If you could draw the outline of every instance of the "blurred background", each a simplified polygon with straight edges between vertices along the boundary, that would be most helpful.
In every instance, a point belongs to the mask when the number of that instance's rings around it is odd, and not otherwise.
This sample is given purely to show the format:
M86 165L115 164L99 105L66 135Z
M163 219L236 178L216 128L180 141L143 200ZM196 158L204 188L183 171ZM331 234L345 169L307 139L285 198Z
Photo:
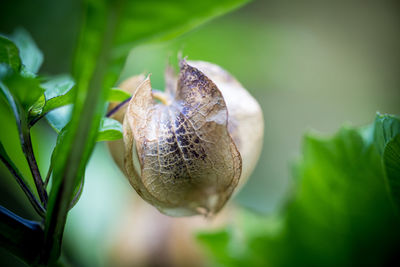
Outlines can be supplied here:
M259 102L263 110L265 125L265 138L259 163L247 184L235 197L234 203L263 214L273 214L279 211L291 189L291 165L300 152L303 134L311 129L330 134L344 124L359 126L371 123L377 111L384 113L400 114L400 24L399 5L397 1L254 1L234 12L214 20L170 42L143 45L133 49L128 59L120 80L141 73L152 73L153 88L163 89L164 69L168 61L176 62L176 57L179 51L190 59L209 61L220 65L235 76ZM156 231L175 231L174 225L189 225L188 233L198 225L202 227L209 223L202 219L171 219L159 214L151 207L136 198L136 194L112 160L104 143L98 143L86 172L86 181L81 199L69 215L65 235L65 257L75 266L105 266L117 264L129 266L133 257L140 258L153 243L162 242L161 237ZM10 34L16 27L23 27L31 33L45 57L40 73L52 75L69 72L80 19L80 3L76 0L50 1L3 1L0 5L0 33ZM37 219L28 202L7 170L1 164L0 204L27 218ZM5 103L0 99L0 116L1 126L0 137L12 159L20 165L24 174L29 175L29 169L23 159L16 133L16 126ZM42 173L47 172L49 158L57 135L43 122L34 127L33 139ZM1 263L21 264L0 248ZM199 266L203 264L202 255L194 253L187 255L198 259ZM152 224L164 224L164 230ZM188 240L181 240L180 246L184 246ZM138 220L138 214L147 219ZM172 250L171 255L180 253Z

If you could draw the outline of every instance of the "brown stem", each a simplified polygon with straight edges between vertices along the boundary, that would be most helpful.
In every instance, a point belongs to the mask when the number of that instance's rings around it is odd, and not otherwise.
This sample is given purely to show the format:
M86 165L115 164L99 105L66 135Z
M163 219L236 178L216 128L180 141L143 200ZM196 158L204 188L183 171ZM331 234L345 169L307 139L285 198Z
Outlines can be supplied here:
M29 188L25 183L20 172L14 164L10 159L6 153L1 143L0 144L0 150L2 150L2 153L0 153L0 159L13 175L15 178L17 182L22 189L34 208L42 218L45 216L45 211L41 204L40 203L36 198Z

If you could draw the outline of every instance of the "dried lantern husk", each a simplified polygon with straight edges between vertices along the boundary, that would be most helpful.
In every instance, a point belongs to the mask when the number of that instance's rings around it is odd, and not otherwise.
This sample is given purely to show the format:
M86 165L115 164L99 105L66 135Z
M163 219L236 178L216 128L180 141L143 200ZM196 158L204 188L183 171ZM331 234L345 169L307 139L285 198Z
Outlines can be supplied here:
M183 59L178 79L174 75L172 69L167 68L166 77L166 92L157 97L164 103L158 103L154 100L149 77L145 80L143 75L131 78L119 86L126 91L135 91L126 110L121 110L112 117L124 123L124 143L117 141L110 143L110 150L115 160L139 195L162 212L171 216L184 216L198 214L214 214L222 208L230 197L240 180L247 180L260 154L263 132L262 112L257 102L231 75L216 65L207 62L195 61L186 62ZM121 151L125 148L124 161Z

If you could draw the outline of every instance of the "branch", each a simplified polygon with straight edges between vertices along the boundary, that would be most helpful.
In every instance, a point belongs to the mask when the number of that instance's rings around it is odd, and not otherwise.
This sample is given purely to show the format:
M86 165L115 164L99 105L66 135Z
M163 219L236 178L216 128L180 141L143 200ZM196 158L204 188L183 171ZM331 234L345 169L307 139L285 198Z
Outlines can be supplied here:
M32 146L31 138L29 129L25 123L22 123L21 128L22 134L20 135L21 139L21 141L22 149L28 162L36 187L41 202L46 208L48 198L47 193L45 190L44 183L41 177L41 175L35 158Z
M126 104L131 100L131 97L123 101L116 106L112 109L106 114L106 117L110 117Z
M30 189L25 183L20 172L11 160L7 154L3 146L0 141L0 158L1 160L11 173L12 173L16 180L19 185L22 189L36 211L41 217L45 217L45 211L43 207L36 198L33 194Z

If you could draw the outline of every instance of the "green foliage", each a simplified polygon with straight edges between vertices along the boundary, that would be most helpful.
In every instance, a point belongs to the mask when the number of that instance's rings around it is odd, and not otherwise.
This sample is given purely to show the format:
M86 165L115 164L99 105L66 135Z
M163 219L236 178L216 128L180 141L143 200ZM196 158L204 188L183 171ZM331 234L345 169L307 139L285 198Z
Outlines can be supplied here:
M124 101L132 96L128 93L120 89L116 88L112 88L109 93L108 97L108 101L111 102L120 102Z
M397 117L389 115L382 115L378 114L375 121L374 136L375 144L382 157L382 164L384 169L389 191L391 195L395 205L400 209L400 119Z
M61 107L49 112L45 115L45 117L47 121L54 130L58 133L67 125L70 120L72 109L72 105L68 105Z
M17 47L13 42L6 38L2 36L0 36L0 63L5 63L5 64L10 66L14 71L18 71L21 65L21 61L19 56L19 52Z
M21 60L24 67L24 71L28 72L30 74L35 74L38 72L41 65L43 61L43 55L36 45L34 41L30 35L25 29L19 28L14 31L10 38L15 43L18 48Z
M45 94L46 103L44 107L42 112L45 114L50 111L55 109L72 103L73 99L72 98L72 93L71 89L73 88L75 83L72 78L68 75L60 75L50 79L40 85L45 89L44 96Z
M310 134L304 140L303 156L296 168L295 175L299 184L295 196L290 202L279 227L256 215L246 214L237 228L233 227L228 236L218 237L223 232L199 234L199 239L209 250L220 265L229 266L240 266L244 263L250 266L332 266L377 265L388 263L396 255L400 237L399 218L392 207L385 183L385 171L395 181L390 185L399 184L400 174L398 166L400 162L398 144L400 131L394 127L394 117L386 116L382 117L378 116L374 128L374 141L378 144L386 144L383 153L388 155L386 160L379 153L373 143L362 137L369 135L364 132L362 136L359 130L347 127L343 128L332 138L323 138ZM391 166L387 169L386 162ZM260 229L256 233L254 229Z
M387 180L389 186L389 190L398 209L400 208L400 134L397 134L387 145L384 152L383 157L383 163Z
M383 154L387 145L394 137L400 133L400 119L394 116L390 115L385 115L377 114L374 125L374 141L376 146L378 150L381 155Z
M123 131L122 126L119 122L113 119L109 118L103 118L101 122L101 124L98 135L96 140L97 142L102 141L111 141L121 139Z
M9 89L15 100L20 104L24 111L28 113L32 109L34 105L43 94L44 90L40 85L39 80L33 77L25 76L19 73L8 72L10 73L3 77L2 81Z
M53 77L41 85L45 90L44 96L46 102L41 112L41 116L45 116L48 122L58 134L64 127L65 127L70 120L71 111L72 107L71 105L73 101L73 90L71 90L75 84L74 80L68 75L58 75L60 76Z

